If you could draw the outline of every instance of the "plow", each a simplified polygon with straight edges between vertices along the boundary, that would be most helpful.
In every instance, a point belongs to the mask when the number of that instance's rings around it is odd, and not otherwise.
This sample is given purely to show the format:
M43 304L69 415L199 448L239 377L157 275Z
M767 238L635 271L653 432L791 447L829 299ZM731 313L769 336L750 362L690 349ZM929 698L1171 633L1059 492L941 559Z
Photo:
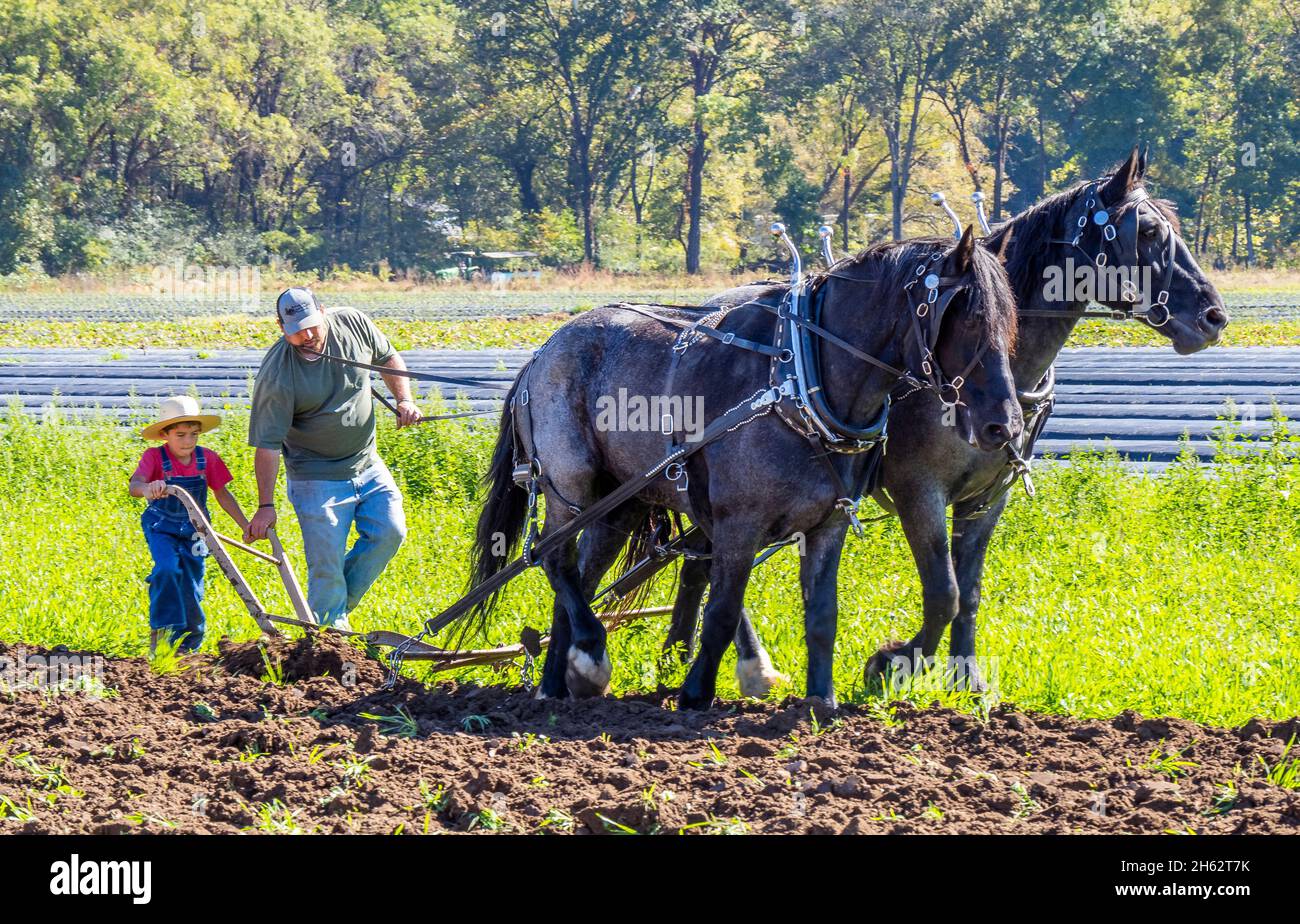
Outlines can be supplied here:
M282 636L279 626L289 626L359 639L369 646L393 649L405 645L404 660L429 662L431 672L443 672L465 667L494 665L524 659L525 677L530 673L532 659L537 657L549 646L550 637L526 628L516 644L473 650L446 649L418 641L403 633L385 630L358 632L318 623L315 619L281 541L273 528L266 533L271 549L269 554L217 531L192 496L182 487L170 485L167 492L182 503L196 532L196 538L215 561L254 621L266 636ZM294 613L290 616L269 612L235 561L232 549L275 567ZM642 618L671 613L670 605L628 610L611 610L597 615L610 632ZM652 574L642 570L640 584ZM600 596L618 598L622 594L604 593ZM627 593L636 586L624 583Z

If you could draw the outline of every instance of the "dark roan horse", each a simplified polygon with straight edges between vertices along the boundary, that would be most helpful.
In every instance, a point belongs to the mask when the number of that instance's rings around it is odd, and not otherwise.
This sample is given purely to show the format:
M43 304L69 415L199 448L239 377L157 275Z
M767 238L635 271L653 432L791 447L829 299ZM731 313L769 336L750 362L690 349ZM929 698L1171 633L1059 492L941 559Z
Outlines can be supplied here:
M879 484L872 495L884 510L897 513L920 574L923 606L922 627L911 641L886 643L868 662L864 677L869 683L895 667L914 673L930 665L945 630L951 625L949 652L953 681L977 690L987 686L975 658L976 623L986 551L1014 484L1051 410L1051 366L1088 306L1088 300L1063 297L1048 282L1072 266L1092 268L1098 263L1147 271L1152 284L1139 305L1113 284L1105 294L1094 284L1095 299L1119 316L1139 320L1168 337L1179 354L1193 353L1216 343L1229 320L1222 300L1179 235L1178 219L1170 203L1150 198L1144 187L1146 161L1135 152L1112 174L1044 199L997 229L983 244L1005 254L1019 312L1019 334L1012 370L1027 420L1024 434L1009 446L1015 453L972 446L951 429L936 424L938 404L929 393L916 392L894 403ZM684 561L671 628L664 647L690 651L708 573L698 560ZM738 677L743 695L760 696L783 677L775 670L745 612L736 636ZM724 304L749 298L748 286L714 297L713 303ZM950 541L946 513L951 506L954 518Z
M847 518L842 509L866 470L868 452L833 452L801 430L800 410L791 394L791 353L780 331L796 334L781 292L775 290L724 313L712 334L683 349L680 328L700 319L699 312L607 306L590 311L562 327L522 368L507 398L477 531L472 583L479 585L504 567L527 527L533 502L516 479L523 478L546 499L542 540L603 496L655 469L679 435L665 436L656 426L613 425L598 412L616 395L657 396L702 404L713 433L723 421L725 433L685 457L680 467L652 480L633 500L584 530L581 556L575 536L540 562L556 595L550 641L538 696L597 696L607 691L611 672L605 629L589 605L598 582L653 507L688 515L710 539L709 602L703 613L702 645L678 697L682 708L707 708L713 701L719 662L735 634L756 552L798 533L807 538L801 577L812 692L831 700L831 659L837 616L837 571ZM1018 437L1023 424L1010 369L1017 317L1006 275L996 256L975 244L969 229L960 242L932 239L887 244L869 250L812 279L820 298L816 356L823 405L831 417L878 436L890 391L902 384L909 388L938 381L948 419L986 449L995 450ZM917 295L916 285L924 273L924 286L948 286L941 299ZM473 613L484 621L495 600L488 598Z

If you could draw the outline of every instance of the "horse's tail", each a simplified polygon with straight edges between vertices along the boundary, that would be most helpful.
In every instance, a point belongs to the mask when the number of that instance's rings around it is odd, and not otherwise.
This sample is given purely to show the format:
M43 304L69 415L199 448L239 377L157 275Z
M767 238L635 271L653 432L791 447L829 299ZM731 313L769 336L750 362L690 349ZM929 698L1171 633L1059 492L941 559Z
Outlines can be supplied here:
M471 554L471 568L470 589L495 576L508 565L518 549L528 514L528 493L513 479L515 436L514 398L529 369L526 363L505 398L498 434L489 469L483 480L488 493L478 518L474 544ZM499 590L478 603L469 611L466 626L482 625L494 607L500 594Z
M614 581L619 580L634 568L638 563L652 555L659 537L659 521L656 516L656 507L647 507L643 518L631 528L628 542L614 570ZM643 607L655 585L666 569L662 568L655 571L619 600L612 612L621 615Z

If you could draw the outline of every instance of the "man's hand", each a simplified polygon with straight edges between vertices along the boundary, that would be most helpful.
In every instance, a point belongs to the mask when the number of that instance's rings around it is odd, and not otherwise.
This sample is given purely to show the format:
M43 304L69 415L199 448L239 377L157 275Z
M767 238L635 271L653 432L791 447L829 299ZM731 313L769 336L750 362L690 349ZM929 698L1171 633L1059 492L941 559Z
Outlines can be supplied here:
M423 419L422 413L413 400L409 399L401 400L396 406L398 413L398 429L416 424Z
M165 480L157 480L148 483L145 487L145 497L149 500L157 500L167 496L168 486Z
M276 510L272 507L263 507L258 509L244 531L244 542L249 543L267 538L267 531L275 525L277 521Z

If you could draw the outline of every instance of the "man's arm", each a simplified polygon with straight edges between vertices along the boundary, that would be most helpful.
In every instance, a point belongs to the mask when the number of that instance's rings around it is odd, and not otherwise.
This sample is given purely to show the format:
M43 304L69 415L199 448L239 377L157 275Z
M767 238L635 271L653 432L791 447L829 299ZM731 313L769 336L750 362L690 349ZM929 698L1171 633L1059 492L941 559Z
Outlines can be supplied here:
M413 400L409 379L404 376L380 373L387 387L396 400L399 415L398 428L415 424L421 420L423 415ZM395 352L383 365L391 369L405 371L407 367L399 354Z
M266 538L267 530L276 524L276 511L273 505L280 464L281 451L258 447L255 451L254 470L257 484L258 508L245 530L245 541L249 542Z

